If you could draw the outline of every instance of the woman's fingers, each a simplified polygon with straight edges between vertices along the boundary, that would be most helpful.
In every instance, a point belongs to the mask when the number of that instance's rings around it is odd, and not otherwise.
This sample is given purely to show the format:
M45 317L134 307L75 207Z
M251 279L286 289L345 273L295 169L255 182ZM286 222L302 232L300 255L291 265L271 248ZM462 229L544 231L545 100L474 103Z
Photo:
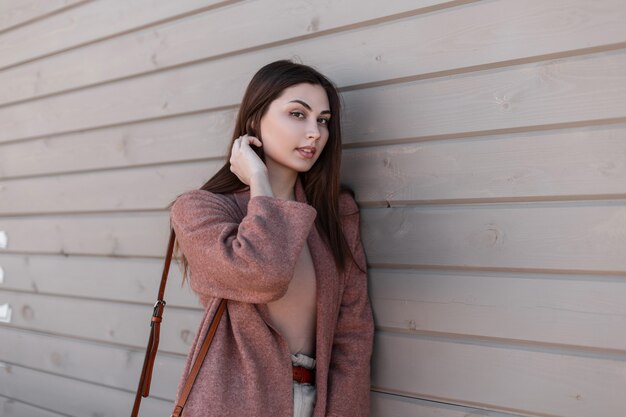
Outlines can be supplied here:
M245 143L247 145L253 144L257 146L262 146L262 142L257 137L248 135L249 134L244 134L246 135L240 136L237 140L239 141L240 145Z
M266 166L255 152L253 152L250 145L253 144L256 146L262 146L262 142L258 138L246 134L236 139L233 144L230 161L230 170L244 183L249 185L251 176L261 171L266 171Z

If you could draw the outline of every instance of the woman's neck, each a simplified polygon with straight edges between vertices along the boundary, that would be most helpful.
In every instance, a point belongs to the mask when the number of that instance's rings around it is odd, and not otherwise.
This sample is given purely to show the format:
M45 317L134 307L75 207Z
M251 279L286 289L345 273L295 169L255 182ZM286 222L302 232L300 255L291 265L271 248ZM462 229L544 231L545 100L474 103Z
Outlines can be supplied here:
M274 195L276 198L293 201L296 200L295 193L295 184L297 179L298 173L294 171L285 172L287 170L279 171L270 169L268 168L268 179Z

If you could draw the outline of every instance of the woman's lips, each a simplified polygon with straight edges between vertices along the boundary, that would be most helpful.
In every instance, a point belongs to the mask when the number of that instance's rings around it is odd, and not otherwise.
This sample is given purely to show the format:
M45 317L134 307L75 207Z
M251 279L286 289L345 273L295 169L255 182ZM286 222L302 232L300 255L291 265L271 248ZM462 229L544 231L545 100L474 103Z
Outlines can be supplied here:
M309 159L313 158L315 152L314 151L310 151L306 148L297 148L297 151L305 158Z

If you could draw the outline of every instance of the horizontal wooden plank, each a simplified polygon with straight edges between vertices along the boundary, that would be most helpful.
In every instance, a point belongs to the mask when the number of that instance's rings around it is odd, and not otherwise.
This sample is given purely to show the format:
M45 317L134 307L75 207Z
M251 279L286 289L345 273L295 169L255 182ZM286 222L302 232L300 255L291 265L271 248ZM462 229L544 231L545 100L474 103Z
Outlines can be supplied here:
M76 132L60 136L0 144L0 178L50 174L112 168L136 167L142 165L159 163L196 160L202 158L214 158L224 160L228 150L236 115L236 109L228 109L222 111L206 112L87 131ZM37 181L31 177L30 182Z
M8 103L130 76L203 60L214 59L223 55L249 51L292 42L305 38L319 39L320 34L329 33L336 37L338 31L347 30L374 22L386 21L408 15L417 15L467 2L436 0L399 0L392 2L376 2L364 7L355 7L352 1L337 1L328 3L308 2L293 2L287 5L279 0L237 2L221 8L152 26L145 29L103 40L97 43L15 67L0 73L0 85L7 85L0 92L0 104ZM73 68L79 62L82 70L73 72L71 77L67 77L68 68ZM226 74L220 79L231 79L232 75ZM207 42L207 39L219 39L219 42ZM259 65L246 68L246 73ZM280 47L284 51L292 46ZM83 36L79 31L74 37Z
M224 165L224 160L211 160L182 165L173 164L101 171L90 173L53 176L46 176L35 180L27 178L8 180L0 182L0 214L19 215L41 213L43 209L48 212L75 212L134 209L165 209L180 193L199 187ZM34 195L27 194L27 190L38 190ZM44 206L40 201L47 201ZM147 188L140 188L145 184Z
M57 334L63 336L74 337L98 342L145 348L148 339L152 310L151 306L52 296L38 294L14 292L7 290L0 290L0 304L8 303L13 311L11 323L0 323L0 326ZM197 329L201 322L203 311L172 307L166 309L163 316L164 323L169 325L162 325L159 351L187 355Z
M2 417L62 417L67 415L58 414L54 412L30 405L10 398L4 397L0 395L0 410Z
M166 253L169 236L169 214L165 212L140 212L123 214L92 214L67 216L25 217L3 217L2 229L7 235L7 249L0 249L4 253L39 253L69 255L90 255L156 257L163 260Z
M59 256L17 255L0 253L0 264L4 272L4 282L0 285L0 289L54 295L62 295L116 301L153 304L156 300L164 264L164 259L150 259L91 256ZM172 306L192 308L201 308L199 301L188 285L181 287L183 273L174 259L170 266L165 298L168 307Z
M52 16L36 24L17 28L0 36L0 69L68 49L103 38L130 31L180 15L204 9L208 6L221 4L220 0L188 0L184 2L172 2L161 0L134 0L121 3L108 4L103 2L93 1L87 2L83 5Z
M459 134L601 119L623 118L626 114L626 76L622 70L626 62L626 52L620 51L573 57L469 74L408 82L344 92L346 143L363 143ZM0 123L5 127L0 133L0 142L48 135L237 105L250 77L262 63L285 57L284 51L264 50L242 56L232 56L211 62L210 66L194 65L106 84L0 108ZM332 77L319 62L318 67Z
M0 2L0 31L4 31L19 25L23 25L33 20L45 18L48 15L60 12L69 7L74 7L89 0L22 0L18 1L8 1Z
M34 370L15 365L8 365L9 372L0 372L0 395L13 398L46 409L56 411L63 415L86 416L117 417L130 414L134 399L134 392L123 391L60 376ZM165 401L151 396L142 399L140 416L147 416L170 415L173 406L170 401Z
M623 274L626 269L626 259L622 255L626 250L626 202L539 203L388 208L362 208L362 236L369 263L375 266L429 266L472 269L513 269L586 273ZM2 227L7 236L8 243L4 253L39 253L163 257L167 247L169 215L166 211L156 212L78 214L71 216L38 216L4 217Z
M609 195L626 195L626 167L624 156L626 152L626 124L542 132L531 132L496 136L434 141L344 150L342 165L342 180L355 189L358 201L370 204L403 205L415 202L469 202L479 200L493 201L501 199L529 200L581 198L587 199L600 198Z
M626 153L626 143L622 138L626 125L561 130L553 132L531 132L512 135L435 141L361 149L348 149L343 152L342 181L354 188L360 203L392 205L403 205L413 202L469 202L479 200L517 199L530 200L580 198L587 199L626 194L626 167L621 156ZM206 179L224 163L223 158L177 165L150 166L92 173L88 175L65 174L61 175L0 181L0 213L38 213L43 207L36 202L45 197L50 202L44 208L55 211L162 207L188 184ZM186 158L225 154L230 136L212 140L200 130L194 136L188 129L189 139L177 142L176 134L170 131L172 142L142 136L141 140L128 142L124 134L102 148L91 146L89 141L82 145L86 152L79 155L68 154L63 146L53 148L57 158L47 156L39 146L13 144L14 151L0 157L10 162L6 169L39 165L43 171L47 164L38 165L38 159L46 159L53 170L70 164L70 159L95 161L99 151L111 156L112 164L127 164L163 157L175 147L182 148L189 142ZM76 169L85 168L89 162L78 162ZM116 146L124 147L122 154L114 150ZM123 183L119 181L120 175L130 180ZM177 180L163 183L164 177ZM154 190L143 195L139 190L149 190ZM195 141L202 134L206 139ZM102 189L112 190L103 195ZM163 192L170 193L164 200Z
M458 273L431 271L402 271L371 269L369 273L370 279L370 293L377 325L384 328L393 328L419 332L436 332L546 343L551 343L601 349L615 349L626 353L626 305L622 302L626 297L626 279L594 276L582 277L539 274L473 273Z
M145 355L145 348L131 348L90 341L84 341L76 339L0 326L0 336L3 342L0 346L0 360L13 364L64 377L131 392L136 390ZM174 355L163 352L159 349L154 367L150 393L154 397L173 401L184 366L185 355ZM167 319L167 312L163 327L177 327L176 322Z
M584 48L597 48L626 41L626 30L622 24L623 8L620 0L607 0L591 3L584 0L554 0L550 2L527 0L522 3L500 1L465 4L461 7L452 7L456 2L413 1L377 2L365 7L355 8L351 2L313 3L285 8L284 3L248 2L157 27L107 40L0 72L0 85L7 85L0 92L0 104L80 87L218 56L225 53L247 53L251 50L260 57L253 62L234 60L231 71L240 66L253 69L269 59L268 54L286 57L296 55L308 62L315 63L340 86L359 84L429 74L514 60L526 60L551 54L574 53ZM223 80L233 80L231 72L210 75ZM68 68L73 68L79 61L82 69L67 77ZM373 18L378 18L378 24L368 23L366 27L353 27ZM221 42L205 42L216 37L216 30ZM239 25L223 25L234 19L238 21ZM198 64L210 68L212 62ZM423 13L436 8L437 13ZM389 21L395 13L398 20Z
M479 132L497 133L501 130L580 123L586 121L626 118L626 73L622 70L626 62L626 53L621 50L578 57L572 57L522 65L506 69L482 71L462 76L454 76L433 80L424 80L351 91L345 94L345 130L349 132L347 143L377 143L388 140L423 139L439 136L451 136Z
M432 401L426 401L402 396L376 392L371 392L371 413L372 417L407 417L411 416L428 417L517 417L520 415L508 413L503 413L473 408L459 406Z
M626 259L623 255L626 251L626 201L615 202L510 204L463 206L436 206L370 209L362 210L362 235L369 262L377 266L429 266L471 269L479 268L516 269L540 271L561 271L594 272L624 274L626 270Z
M385 391L402 393L418 398L531 416L586 417L615 417L621 415L626 408L626 397L620 394L626 389L626 362L623 357L614 359L583 355L576 356L515 346L493 346L477 343L457 343L422 337L381 333L376 337L372 374L373 388Z

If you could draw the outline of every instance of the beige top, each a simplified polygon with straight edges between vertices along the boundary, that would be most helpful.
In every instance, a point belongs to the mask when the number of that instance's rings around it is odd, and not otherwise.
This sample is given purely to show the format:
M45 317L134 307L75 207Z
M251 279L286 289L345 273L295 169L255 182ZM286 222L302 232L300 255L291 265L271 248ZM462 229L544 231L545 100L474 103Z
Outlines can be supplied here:
M316 303L316 276L308 245L305 244L296 264L294 275L284 296L277 300L267 304L270 318L274 326L286 340L292 354L300 353L314 357L315 351Z

